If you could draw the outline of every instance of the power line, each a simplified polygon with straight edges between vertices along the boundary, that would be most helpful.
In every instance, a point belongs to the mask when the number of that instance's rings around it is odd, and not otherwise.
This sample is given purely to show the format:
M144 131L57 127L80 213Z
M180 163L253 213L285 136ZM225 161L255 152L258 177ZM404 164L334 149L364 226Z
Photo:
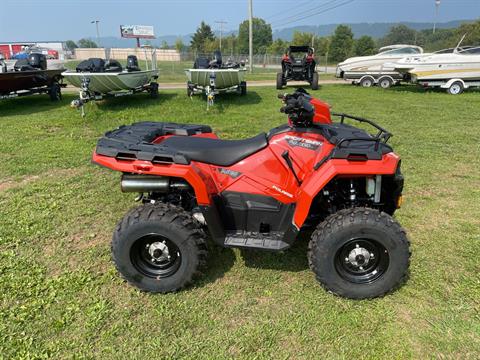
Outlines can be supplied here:
M290 20L303 15L306 14L316 11L340 0L331 0L321 4L309 9L301 11L295 14L286 16L286 17L276 20L275 20L271 23L278 23Z
M275 13L266 17L263 18L266 20L268 20L279 16L280 15L285 15L285 10L281 10L283 11L277 12ZM312 2L312 0L308 0L310 1L305 1L297 5L295 5L295 8L298 9Z
M292 21L283 22L282 25L285 25L299 21L318 15L322 14L335 9L353 2L354 0L346 0L346 1L339 3L330 7L314 13L301 17L291 20Z

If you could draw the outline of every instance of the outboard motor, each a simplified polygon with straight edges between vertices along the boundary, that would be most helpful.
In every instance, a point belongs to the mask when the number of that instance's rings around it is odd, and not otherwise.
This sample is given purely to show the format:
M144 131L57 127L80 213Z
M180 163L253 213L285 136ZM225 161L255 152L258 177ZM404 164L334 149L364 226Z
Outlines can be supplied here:
M128 55L127 58L127 65L126 67L128 71L138 71L140 70L137 56L133 55Z
M220 51L218 50L217 49L214 53L214 58L210 63L210 67L215 68L220 68L222 65L222 55Z
M42 54L36 53L30 53L28 57L28 64L32 67L36 69L46 70L47 68L47 63L46 56Z

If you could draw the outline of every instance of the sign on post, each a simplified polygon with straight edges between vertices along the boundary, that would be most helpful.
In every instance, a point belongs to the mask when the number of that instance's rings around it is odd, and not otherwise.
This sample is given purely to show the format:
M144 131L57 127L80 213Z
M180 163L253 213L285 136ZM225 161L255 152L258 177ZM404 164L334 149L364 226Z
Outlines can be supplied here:
M140 38L147 39L155 39L154 30L154 26L140 25L120 25L121 37L126 38L137 38L137 47L140 47Z

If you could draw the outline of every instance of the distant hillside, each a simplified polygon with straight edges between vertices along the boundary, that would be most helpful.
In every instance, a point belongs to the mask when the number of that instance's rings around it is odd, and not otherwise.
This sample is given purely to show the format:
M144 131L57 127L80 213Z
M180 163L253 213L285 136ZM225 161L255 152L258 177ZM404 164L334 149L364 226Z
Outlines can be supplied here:
M368 35L377 38L383 37L390 29L393 25L403 24L416 30L430 29L433 28L433 23L398 22L400 23L363 23L345 24L351 27L356 38L364 35ZM326 36L331 35L339 24L328 24L324 25L297 26L274 31L273 36L274 39L279 38L290 41L295 31L310 32L317 34L319 36ZM136 44L135 39L127 39L111 36L113 37L101 37L99 42L102 46L111 47L132 47ZM160 35L155 39L150 41L152 45L159 46L165 41L170 45L174 45L176 39L180 37L186 45L190 44L192 34L187 34L183 35ZM458 27L461 23L474 21L472 20L458 20L437 24L437 28L453 28ZM227 35L236 32L230 32L223 35ZM95 37L89 39L96 41Z
M355 37L358 37L366 35L376 38L381 38L389 31L391 27L399 24L403 24L415 30L432 29L433 27L433 23L400 22L398 23L367 23L345 24L351 27ZM273 35L274 39L280 38L284 40L291 40L295 31L310 32L317 34L319 36L326 36L331 35L339 24L326 24L328 25L310 26L300 26L282 29L274 32ZM457 28L461 23L470 22L473 20L458 20L449 22L437 24L437 28Z

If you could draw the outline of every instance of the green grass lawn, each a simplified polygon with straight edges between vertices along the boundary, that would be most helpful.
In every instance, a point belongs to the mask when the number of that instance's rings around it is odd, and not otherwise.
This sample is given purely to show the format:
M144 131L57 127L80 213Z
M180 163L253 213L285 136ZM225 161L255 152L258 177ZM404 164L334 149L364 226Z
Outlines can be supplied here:
M406 181L404 206L395 216L409 234L413 250L409 281L396 292L381 299L354 301L333 296L321 288L308 268L306 256L307 239L303 236L288 252L241 254L238 250L211 248L206 275L193 286L177 294L153 295L140 292L124 283L116 273L110 259L110 240L115 224L134 203L133 196L119 192L119 174L90 164L90 158L97 139L106 131L120 125L142 120L186 122L210 124L223 138L241 138L253 135L285 122L274 88L251 88L246 98L234 95L218 96L216 106L207 112L205 99L199 96L189 100L182 91L161 91L160 97L154 100L143 94L88 105L86 119L68 105L75 95L65 95L61 103L51 103L45 95L0 101L0 358L157 358L309 358L477 358L480 351L480 147L480 92L473 92L454 97L440 92L424 92L414 87L397 87L388 91L330 84L313 93L333 104L333 109L373 119L394 133L391 142L402 159Z
M193 65L191 61L182 61L178 62L168 61L159 61L157 65L160 71L158 82L161 83L182 83L186 81L185 69L189 69ZM267 80L276 81L276 74L278 70L269 68L255 67L253 73L247 72L246 77L246 81ZM322 73L324 67L318 67L318 71L320 72L320 79L335 79L334 74L328 74ZM74 69L80 61L69 61L65 63L65 67L69 69ZM140 68L145 70L145 61L139 61ZM122 65L126 65L126 61L121 60Z

